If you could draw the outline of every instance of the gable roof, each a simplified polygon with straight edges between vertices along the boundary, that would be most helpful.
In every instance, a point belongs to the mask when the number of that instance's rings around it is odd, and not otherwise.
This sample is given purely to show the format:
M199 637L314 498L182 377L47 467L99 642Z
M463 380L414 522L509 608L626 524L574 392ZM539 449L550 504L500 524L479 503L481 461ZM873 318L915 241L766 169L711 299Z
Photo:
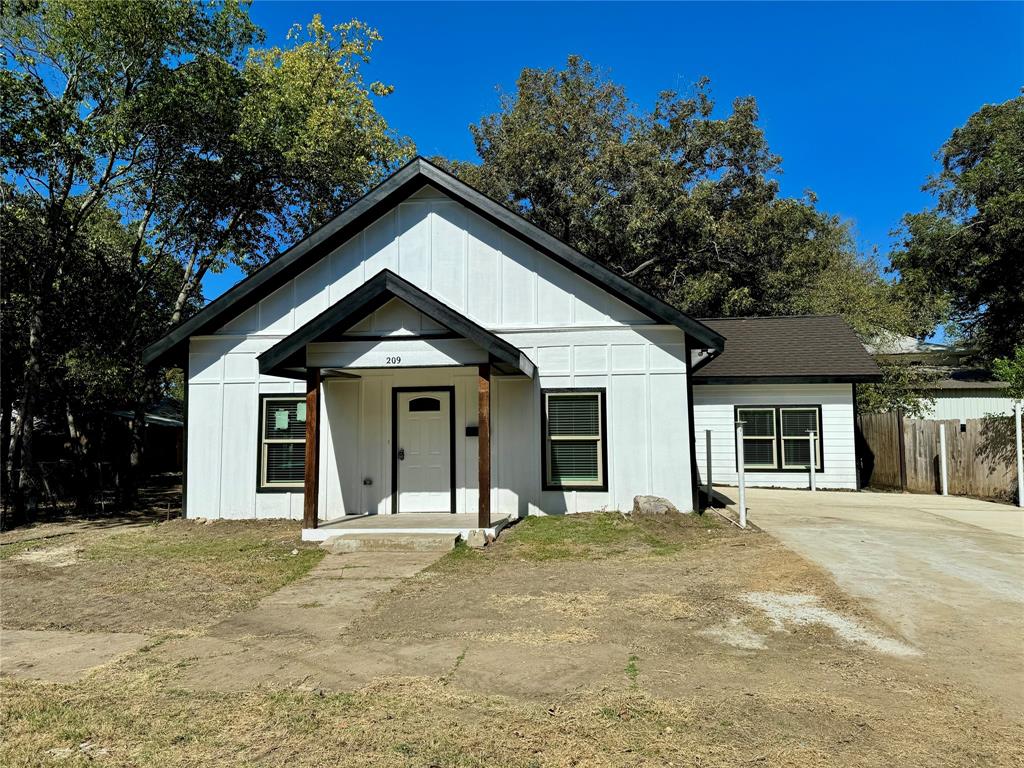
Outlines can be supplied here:
M721 334L644 291L460 180L418 156L340 214L288 249L148 347L143 354L145 364L158 364L178 357L190 336L212 333L234 317L296 276L402 201L429 184L484 218L648 316L679 328L710 349L722 350L725 339Z
M299 370L304 372L306 365L306 344L335 340L349 328L392 299L398 298L458 335L473 342L486 351L490 360L503 372L524 374L532 378L535 368L534 364L521 350L470 320L391 271L385 269L257 357L261 374L292 376Z
M852 329L840 316L798 316L706 319L702 321L729 339L728 346L723 352L695 370L694 384L733 383L798 383L867 382L880 380L881 372Z

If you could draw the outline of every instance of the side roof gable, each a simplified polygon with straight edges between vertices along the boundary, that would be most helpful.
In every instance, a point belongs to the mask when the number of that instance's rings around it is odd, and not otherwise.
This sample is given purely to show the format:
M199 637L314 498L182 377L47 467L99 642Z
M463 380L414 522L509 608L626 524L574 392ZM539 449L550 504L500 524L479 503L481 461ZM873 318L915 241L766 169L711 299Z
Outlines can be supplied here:
M521 350L448 307L440 301L388 270L383 270L297 330L257 357L261 374L288 376L306 366L305 352L307 344L331 339L394 298L400 299L441 325L476 344L487 352L491 361L505 373L521 373L532 378L535 369L534 364Z
M357 232L366 227L388 210L430 184L479 215L646 315L679 328L710 349L722 350L725 339L721 334L642 290L423 158L418 157L388 178L343 212L232 288L147 348L142 356L146 364L158 364L179 357L190 336L211 333L309 267Z

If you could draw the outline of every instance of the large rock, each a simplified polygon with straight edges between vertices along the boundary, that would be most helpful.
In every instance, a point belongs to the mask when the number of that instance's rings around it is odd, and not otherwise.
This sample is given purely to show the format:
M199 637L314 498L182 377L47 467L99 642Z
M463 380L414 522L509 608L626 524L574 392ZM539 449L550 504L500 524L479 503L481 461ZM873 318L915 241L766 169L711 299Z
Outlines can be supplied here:
M656 515L679 514L680 512L671 501L661 497L646 495L637 495L634 499L632 514L639 515Z

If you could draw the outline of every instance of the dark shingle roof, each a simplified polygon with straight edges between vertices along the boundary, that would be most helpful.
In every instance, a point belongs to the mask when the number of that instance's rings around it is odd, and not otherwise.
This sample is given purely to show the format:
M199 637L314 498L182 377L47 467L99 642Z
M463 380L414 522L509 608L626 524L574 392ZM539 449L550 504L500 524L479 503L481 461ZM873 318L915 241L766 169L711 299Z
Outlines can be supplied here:
M800 316L704 319L700 321L727 338L725 350L694 373L694 383L747 383L796 381L803 382L859 382L880 380L880 370L850 326L839 316L809 316Z
M981 369L946 367L933 369L941 374L941 378L932 385L932 389L1003 389L1009 386L1007 382L997 379L988 371Z

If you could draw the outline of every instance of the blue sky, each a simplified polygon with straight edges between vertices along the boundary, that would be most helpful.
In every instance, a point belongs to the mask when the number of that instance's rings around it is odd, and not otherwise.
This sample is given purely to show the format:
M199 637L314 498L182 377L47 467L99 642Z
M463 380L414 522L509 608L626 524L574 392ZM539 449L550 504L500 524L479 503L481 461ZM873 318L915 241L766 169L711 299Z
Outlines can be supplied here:
M365 76L393 84L396 92L380 102L380 111L397 131L413 138L421 154L475 160L468 126L497 107L496 85L511 90L522 67L562 67L568 54L580 54L608 72L642 108L650 107L661 89L686 90L699 76L709 76L721 112L736 96L756 96L769 145L783 160L782 193L795 196L810 188L819 196L819 207L851 221L864 252L877 245L884 256L901 215L930 204L920 187L937 166L932 156L949 134L983 104L1015 98L1024 82L1024 3L882 3L699 3L424 3L292 2L256 0L249 13L267 32L267 44L283 44L288 27L320 13L329 25L356 17L378 28L383 37ZM237 269L210 276L204 286L207 299L216 297L241 277Z

